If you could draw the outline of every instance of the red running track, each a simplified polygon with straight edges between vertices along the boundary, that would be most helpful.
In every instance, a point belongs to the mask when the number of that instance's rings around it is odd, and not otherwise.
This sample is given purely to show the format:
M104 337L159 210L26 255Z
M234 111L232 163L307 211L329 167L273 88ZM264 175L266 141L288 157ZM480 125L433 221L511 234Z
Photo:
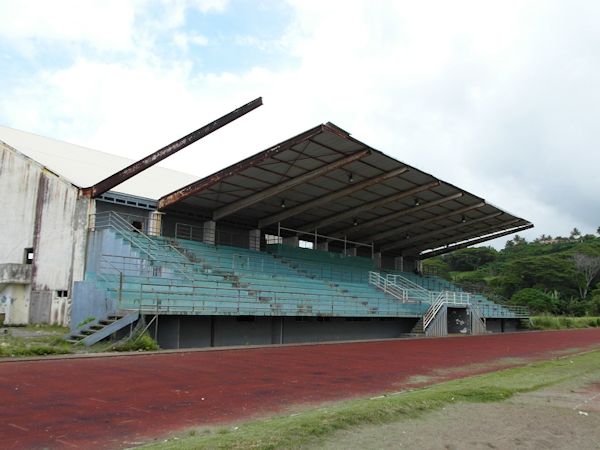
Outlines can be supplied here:
M0 363L0 447L5 448L119 448L191 426L238 420L279 411L290 406L400 390L409 386L413 376L437 376L436 380L454 378L518 364L514 359L502 361L503 358L544 359L566 350L600 348L600 329L504 334L464 337L403 340L197 352L19 362L15 361Z

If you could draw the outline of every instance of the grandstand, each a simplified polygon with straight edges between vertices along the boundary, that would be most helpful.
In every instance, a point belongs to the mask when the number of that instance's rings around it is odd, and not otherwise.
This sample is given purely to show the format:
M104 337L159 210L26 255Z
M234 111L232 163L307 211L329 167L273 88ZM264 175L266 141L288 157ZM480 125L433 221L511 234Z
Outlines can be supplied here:
M11 202L34 208L30 224L22 227L14 259L0 262L4 292L18 292L5 310L7 322L70 322L72 341L90 345L103 339L145 329L165 348L308 342L314 341L393 338L404 336L514 331L528 311L495 303L481 295L465 292L443 279L422 274L421 260L532 227L530 223L492 205L481 198L369 147L332 123L323 124L202 179L163 171L158 184L157 170L145 159L117 172L96 173L92 182L68 179L68 170L34 161L33 148L63 147L58 143L0 127L3 162L0 175L10 172L13 183L23 169L35 174L31 186L48 186L47 176L58 183L60 195L36 191ZM57 198L65 204L59 218L48 219ZM90 149L72 148L70 154L91 155ZM60 253L59 260L45 255L46 248ZM160 194L147 194L150 186L163 189Z

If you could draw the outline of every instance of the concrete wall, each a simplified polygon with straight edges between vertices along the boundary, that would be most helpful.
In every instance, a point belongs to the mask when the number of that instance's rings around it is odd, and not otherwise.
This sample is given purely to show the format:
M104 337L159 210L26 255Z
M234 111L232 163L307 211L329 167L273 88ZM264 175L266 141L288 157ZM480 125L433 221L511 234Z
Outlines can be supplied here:
M153 337L157 331L158 341L161 348L183 348L217 346L260 345L349 340L396 338L410 332L417 320L416 318L401 318L390 320L363 320L334 318L254 317L211 316L159 316L158 327L152 324L148 330ZM146 316L146 322L150 321L153 316Z
M78 188L5 144L0 144L0 192L11 194L0 196L0 231L0 263L24 263L25 248L34 248L29 299L21 302L24 308L34 308L33 315L28 311L18 311L19 321L26 315L29 321L58 323L64 325L68 324L68 316L60 312L68 310L73 282L83 279L84 267L86 231L88 214L93 206L87 199L79 198ZM57 291L68 291L67 297L57 301ZM48 307L48 311L41 310Z
M14 325L20 325L28 323L29 311L30 285L20 284L7 284L0 286L0 301L2 312L4 315L4 323Z
M70 325L71 331L75 331L78 324L91 317L97 320L103 319L112 313L116 312L117 308L117 301L109 298L106 294L106 290L97 289L93 282L80 281L74 283L73 300L70 311Z

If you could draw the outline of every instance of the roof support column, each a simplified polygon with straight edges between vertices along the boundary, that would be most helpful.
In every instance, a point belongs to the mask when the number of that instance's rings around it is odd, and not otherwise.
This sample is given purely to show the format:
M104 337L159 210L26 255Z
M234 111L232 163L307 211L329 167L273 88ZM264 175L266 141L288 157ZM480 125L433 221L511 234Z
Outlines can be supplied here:
M216 221L207 221L203 223L203 237L202 242L206 244L215 245L216 241Z
M260 251L261 237L261 230L259 229L251 229L253 230L249 230L249 249L251 250Z

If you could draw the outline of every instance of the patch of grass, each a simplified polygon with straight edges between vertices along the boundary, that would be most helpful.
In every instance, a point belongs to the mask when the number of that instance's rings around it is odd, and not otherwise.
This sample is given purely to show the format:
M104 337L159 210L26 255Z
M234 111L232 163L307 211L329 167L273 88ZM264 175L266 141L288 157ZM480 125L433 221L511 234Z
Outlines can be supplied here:
M600 327L600 317L577 317L555 316L536 316L531 318L532 326L533 329L550 330L580 328Z
M43 333L59 334L64 335L69 332L69 328L58 325L38 324L30 324L23 327L23 329L36 332Z
M109 347L109 350L126 352L127 351L155 351L160 349L156 341L147 333L143 333L133 337L125 342L117 344L113 346Z
M262 449L295 448L309 444L315 445L336 431L364 424L383 424L418 416L427 411L438 409L453 402L492 402L504 400L517 393L533 391L578 376L598 371L600 364L600 350L575 356L532 364L525 366L447 382L418 390L367 399L347 401L297 414L244 423L233 428L224 427L208 430L204 434L188 432L187 435L144 447L155 449L213 449L218 448L237 449L258 448Z
M19 338L8 335L0 338L0 357L39 356L57 354L67 354L72 353L71 345L58 336L44 336L29 338Z

